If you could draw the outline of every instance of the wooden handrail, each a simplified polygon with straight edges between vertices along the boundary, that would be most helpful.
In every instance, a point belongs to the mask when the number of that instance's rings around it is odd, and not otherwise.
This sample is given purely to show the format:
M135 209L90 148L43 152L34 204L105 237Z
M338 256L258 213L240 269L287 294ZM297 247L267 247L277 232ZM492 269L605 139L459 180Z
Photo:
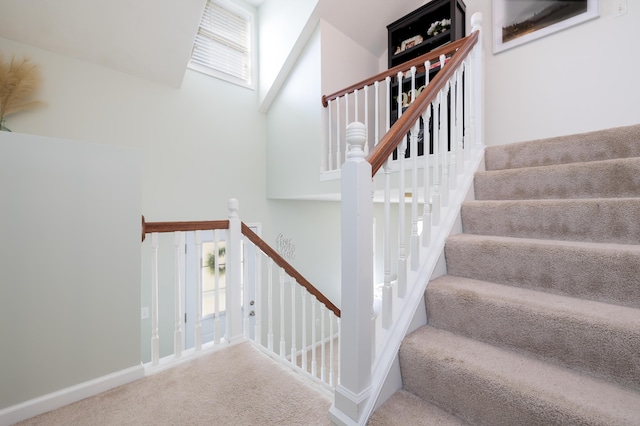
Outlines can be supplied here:
M461 44L458 49L449 60L446 67L437 73L431 82L426 86L415 100L406 110L368 155L366 159L372 166L372 178L376 174L414 124L420 117L422 113L435 98L440 90L444 87L446 83L453 75L455 71L463 62L478 41L478 31L474 31L473 33L463 39L459 40Z
M192 221L170 222L146 222L144 216L142 216L142 241L144 241L147 233L163 233L168 232L206 230L225 229L229 229L229 220L205 221Z
M385 80L387 76L395 78L398 72L408 70L415 65L418 72L424 71L424 63L428 60L432 62L439 59L442 54L446 55L454 53L458 49L465 43L466 37L437 48L418 57L389 69L367 79L350 86L332 94L322 96L322 105L327 108L329 101L344 95L373 84L377 81Z
M340 310L325 296L305 278L260 237L245 224L241 222L241 232L280 267L284 269L287 274L293 278L320 302L322 303L338 317L340 317ZM144 216L142 216L142 241L144 241L146 234L158 232L158 233L184 231L227 229L229 228L229 220L205 221L167 222L146 222Z
M338 317L340 317L340 310L327 298L296 270L258 235L249 228L246 224L242 223L241 232L244 235L269 257L272 258L277 265L285 270L288 275L295 279L298 284L302 286L318 300L322 303Z

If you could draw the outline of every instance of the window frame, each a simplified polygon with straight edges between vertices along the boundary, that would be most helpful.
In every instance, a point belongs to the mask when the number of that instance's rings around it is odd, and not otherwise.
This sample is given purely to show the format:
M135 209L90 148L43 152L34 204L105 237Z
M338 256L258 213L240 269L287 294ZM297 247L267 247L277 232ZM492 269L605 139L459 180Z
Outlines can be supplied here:
M210 3L218 6L231 13L246 19L248 26L248 59L249 65L248 80L224 72L208 66L197 63L193 61L193 54L195 50L196 38L194 41L190 58L188 63L187 68L239 86L255 90L257 78L257 44L256 9L247 5L227 0L207 0L203 12L203 16ZM198 33L200 33L201 21L198 26Z

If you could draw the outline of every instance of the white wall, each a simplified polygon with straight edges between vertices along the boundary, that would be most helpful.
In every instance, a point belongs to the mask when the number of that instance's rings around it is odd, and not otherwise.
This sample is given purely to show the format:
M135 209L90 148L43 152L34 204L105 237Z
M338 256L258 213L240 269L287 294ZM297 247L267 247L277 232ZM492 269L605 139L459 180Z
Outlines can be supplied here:
M76 142L16 133L0 132L0 197L2 201L0 228L0 389L0 410L36 397L140 365L140 256L139 239L140 217L140 152L128 148Z
M486 55L485 87L486 101L486 145L494 145L640 123L637 107L637 97L640 93L640 81L636 72L640 65L640 52L635 45L637 38L637 24L640 20L640 8L637 3L628 0L628 13L620 17L613 18L613 0L600 0L600 17L520 46L496 54L492 54L492 9L490 0L466 0L468 21L474 12L479 11L484 14L484 47Z
M227 200L232 197L239 199L241 219L246 222L264 222L268 218L265 181L266 165L265 116L257 111L257 92L221 81L193 71L187 71L180 89L150 82L99 66L0 38L0 50L8 59L14 53L19 57L27 55L42 67L43 85L37 97L46 104L35 110L21 112L7 117L7 126L16 132L73 140L82 143L97 143L135 149L140 153L140 181L130 183L138 192L135 229L130 233L137 243L136 261L140 269L140 213L149 221L227 219ZM140 306L150 306L150 277L145 267L141 287L140 278L130 286L136 306L133 331L140 335ZM161 290L163 294L168 332L161 331L165 346L171 344L173 294L169 279ZM6 321L2 323L11 324L13 333L21 334L36 329L44 319L35 317L21 322ZM45 336L44 342L55 352L73 354L78 348ZM147 352L150 344L150 323L147 319L143 325L142 347ZM99 327L108 329L117 318L117 314L100 316ZM44 393L78 382L72 381L53 388L42 382L40 392ZM18 216L12 225L19 229L30 226ZM83 303L94 303L94 299L86 300L86 293L77 293ZM135 354L140 363L140 341L138 336ZM41 361L49 349L41 348L37 351ZM18 363L10 367L22 371L28 364ZM29 346L15 345L20 350L29 350ZM26 300L15 305L28 307ZM8 340L3 329L2 341Z
M323 20L321 24L322 49L321 54L322 59L321 70L322 94L330 94L370 77L380 72L378 60L371 52L358 44L328 22ZM381 30L386 33L386 29Z
M46 105L34 110L21 112L7 117L7 127L18 132L82 141L134 147L142 151L142 210L148 220L199 220L227 218L227 198L234 197L240 200L245 222L258 221L265 207L265 116L257 111L257 92L224 82L187 69L181 89L154 83L105 68L0 38L0 50L7 57L14 53L19 56L27 55L42 67L43 85L38 97Z
M319 0L265 0L259 9L258 17L259 29L259 63L260 67L259 86L259 94L260 104L266 104L263 109L267 110L271 102L276 95L282 81L293 64L315 26L316 20L312 16Z

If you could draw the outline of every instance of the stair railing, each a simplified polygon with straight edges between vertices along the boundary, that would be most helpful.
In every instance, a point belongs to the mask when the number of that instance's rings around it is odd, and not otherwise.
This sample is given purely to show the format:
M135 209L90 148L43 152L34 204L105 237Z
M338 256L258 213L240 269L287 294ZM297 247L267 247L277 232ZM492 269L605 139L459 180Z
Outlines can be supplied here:
M239 220L237 200L231 199L228 204L229 220L181 222L147 222L142 218L142 241L150 233L150 244L143 244L143 249L150 250L151 288L151 360L147 366L151 369L163 367L202 352L242 341L251 340L269 355L320 384L330 393L337 382L337 354L340 318L340 310L247 225ZM213 231L215 244L213 253L215 257L214 328L212 341L204 343L202 332L202 271L206 261L202 256L203 232ZM193 348L185 348L184 300L183 299L186 271L184 256L187 246L195 249L196 260L192 265L194 280L190 280L196 297L196 318L190 326L195 338ZM160 235L164 233L173 233L173 239L168 239L168 251L173 252L173 270L170 278L162 274L163 266L159 260ZM173 353L161 354L160 335L160 327L161 319L173 318ZM172 312L160 312L160 283L162 279L172 281L174 302ZM224 264L224 286L217 269ZM218 249L220 241L225 241L223 252Z
M341 168L342 202L342 249L340 378L329 415L334 424L353 425L366 424L393 365L403 338L409 331L444 247L444 241L453 228L462 203L472 185L473 176L483 157L482 107L483 103L483 60L480 25L483 18L475 13L471 20L473 32L462 40L434 51L431 55L439 55L439 71L431 81L427 80L424 89L416 90L416 64L410 63L409 104L405 106L403 100L404 73L398 72L397 120L379 140L376 132L371 143L371 129L367 122L352 122L347 126L344 139L348 147L345 161ZM383 278L379 284L374 278L373 233L382 235L382 250ZM376 115L391 103L388 95ZM353 94L359 85L355 85L341 92ZM431 69L428 56L423 69ZM333 95L324 99L337 99L340 95Z
M321 167L323 173L328 174L339 172L347 154L346 133L347 124L354 121L364 123L368 138L363 150L368 155L390 129L395 114L393 110L399 101L403 109L414 100L409 97L419 95L425 86L414 88L409 92L402 87L416 82L416 76L429 70L431 74L439 69L465 43L465 39L460 39L435 49L419 57L396 66L369 78L329 95L324 95L321 100L325 108L326 133L323 143ZM403 85L398 85L397 81L402 81Z

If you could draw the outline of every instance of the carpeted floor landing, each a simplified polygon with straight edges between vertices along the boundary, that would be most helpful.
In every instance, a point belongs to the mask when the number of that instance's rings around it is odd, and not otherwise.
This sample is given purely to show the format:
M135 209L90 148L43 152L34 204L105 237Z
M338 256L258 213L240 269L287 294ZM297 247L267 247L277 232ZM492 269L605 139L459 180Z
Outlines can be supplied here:
M280 364L247 342L216 352L103 393L18 423L19 426L88 425L259 425L330 425L327 415L331 402L329 398L293 371Z

